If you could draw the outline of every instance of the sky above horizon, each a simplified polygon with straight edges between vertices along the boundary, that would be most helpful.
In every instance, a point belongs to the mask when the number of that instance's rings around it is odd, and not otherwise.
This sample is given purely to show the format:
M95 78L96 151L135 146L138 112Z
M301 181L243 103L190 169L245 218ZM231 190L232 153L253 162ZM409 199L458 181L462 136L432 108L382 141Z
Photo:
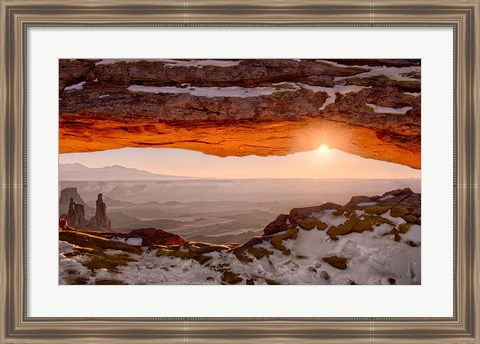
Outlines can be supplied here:
M219 157L195 151L172 148L126 148L85 153L79 153L59 154L59 164L80 163L88 167L93 168L116 165L148 171L152 173L181 176L189 176L207 178L313 178L317 179L346 178L390 179L421 178L421 171L405 166L378 160L367 159L324 146L312 151L295 153L284 156L275 156L261 157L257 156L235 157Z

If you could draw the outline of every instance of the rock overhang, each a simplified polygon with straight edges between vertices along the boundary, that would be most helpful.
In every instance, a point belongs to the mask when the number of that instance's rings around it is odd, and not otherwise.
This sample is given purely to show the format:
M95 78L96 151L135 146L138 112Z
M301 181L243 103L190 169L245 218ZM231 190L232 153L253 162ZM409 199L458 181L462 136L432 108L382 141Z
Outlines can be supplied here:
M60 60L60 153L87 152L128 147L160 147L191 149L218 156L283 155L316 149L323 144L359 156L402 164L420 169L420 86L418 60L395 60L391 66L382 67L385 75L370 65L350 66L330 61L300 60L244 60L226 67L210 66L170 66L164 62L118 62L104 65L91 60ZM396 109L398 113L388 113L385 109ZM398 109L408 109L399 114Z

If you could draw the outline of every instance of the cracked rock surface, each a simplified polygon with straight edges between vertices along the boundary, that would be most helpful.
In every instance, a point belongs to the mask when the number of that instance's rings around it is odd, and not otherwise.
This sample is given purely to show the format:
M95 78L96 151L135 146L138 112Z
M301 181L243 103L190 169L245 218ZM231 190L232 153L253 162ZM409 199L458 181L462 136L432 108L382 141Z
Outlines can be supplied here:
M393 162L420 169L421 90L420 75L420 60L176 60L62 60L60 62L59 94L60 126L60 153L85 152L128 147L163 147L191 149L218 156L281 155L316 149L322 144L364 157Z

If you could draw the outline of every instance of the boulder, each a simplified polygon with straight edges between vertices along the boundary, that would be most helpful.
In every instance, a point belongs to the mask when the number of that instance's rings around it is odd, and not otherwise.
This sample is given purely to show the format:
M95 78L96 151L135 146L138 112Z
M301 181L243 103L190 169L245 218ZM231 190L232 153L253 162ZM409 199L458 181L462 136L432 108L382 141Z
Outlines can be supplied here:
M345 258L334 256L330 256L328 257L324 257L323 260L332 266L338 269L344 270L347 268L347 264L348 260L349 259Z
M329 202L327 202L317 206L308 207L302 208L295 208L290 211L289 218L292 222L296 223L297 219L304 219L312 216L312 214L326 210L337 210L341 208L341 206L337 204Z
M270 223L265 227L264 232L265 235L269 235L284 231L287 229L289 222L288 224L289 219L289 215L284 214L280 214L274 221Z
M132 238L140 238L143 240L142 243L143 246L158 245L182 245L186 242L181 236L164 231L160 229L154 228L142 228L134 230L123 236L125 239Z

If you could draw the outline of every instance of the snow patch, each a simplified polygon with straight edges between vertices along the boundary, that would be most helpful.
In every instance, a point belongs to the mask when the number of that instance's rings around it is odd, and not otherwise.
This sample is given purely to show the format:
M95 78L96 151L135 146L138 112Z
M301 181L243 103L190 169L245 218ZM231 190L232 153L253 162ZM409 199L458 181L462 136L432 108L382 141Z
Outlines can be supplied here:
M358 203L357 206L372 206L378 204L378 202L360 202L362 203Z
M343 95L353 92L358 92L366 88L370 88L371 87L352 85L336 85L333 87L314 86L302 84L297 84L304 88L312 91L316 93L319 92L327 92L328 97L323 105L318 110L323 110L329 105L335 103L336 98L336 94L339 93Z
M396 225L397 226L401 225L406 223L406 221L400 217L395 217L391 216L390 211L389 209L387 212L381 215L384 218L390 221Z
M347 218L343 215L339 216L335 216L333 213L337 211L335 210L324 210L320 212L313 212L311 216L316 218L320 220L329 226L337 226L342 224L346 222Z
M133 246L142 246L143 239L141 238L129 238L126 240L126 244Z
M419 92L404 92L405 95L409 95L414 97L418 97L422 94Z
M126 238L118 237L114 237L109 240L120 242L133 246L141 246L143 241L143 239L141 238L133 238L135 237L124 239Z
M229 87L184 87L186 88L171 86L158 87L152 86L130 85L127 89L132 92L139 92L161 94L159 93L170 94L188 94L201 97L232 97L245 98L262 96L266 95L270 95L276 92L284 92L292 90L272 87L259 87L247 88L235 86Z
M64 91L77 90L83 90L83 86L86 82L87 81L83 81L79 83L74 85L68 86L64 88Z
M211 97L237 97L241 98L256 97L281 92L297 91L301 89L305 89L315 92L313 93L323 92L327 93L328 98L319 110L324 110L330 104L334 103L336 98L336 94L340 93L344 95L351 92L358 92L365 88L370 87L351 85L347 86L343 85L337 85L333 87L314 86L298 83L285 82L271 85L270 87L255 87L249 88L233 86L231 87L196 87L188 86L184 87L168 86L159 87L153 86L131 85L127 89L132 92L142 92L160 94L158 93L175 94L190 94L194 96Z
M121 250L120 250L107 249L102 252L106 255L107 255L114 256L112 255L126 254L126 252Z
M384 223L373 227L373 233L378 236L382 236L390 232L393 228L391 225L387 224Z
M316 60L316 62L324 63L335 67L342 68L361 68L370 70L373 67L366 65L347 65L341 64L337 62L324 60Z
M411 241L417 244L421 242L421 226L417 225L412 225L408 228L410 229L402 236L403 240L407 241Z
M164 67L192 67L201 68L205 66L226 67L230 67L239 65L241 61L237 60L159 60L165 62L167 62Z
M385 76L392 80L397 81L418 81L418 79L406 76L407 74L412 73L420 73L421 69L421 66L397 67L375 66L360 66L363 68L368 68L369 71L351 76L335 77L334 82L344 81L349 79L356 78L364 78L380 76ZM354 65L349 67L355 67Z
M113 64L119 62L131 63L143 61L150 62L161 62L165 63L165 67L171 68L172 67L194 67L201 68L204 66L229 67L239 65L241 61L237 60L214 60L210 59L202 60L185 60L163 59L103 59L100 61L95 63L95 65L104 65Z
M65 241L59 241L59 251L63 253L63 254L70 253L74 252L77 248L78 250L78 246L71 244Z
M160 61L157 59L103 59L100 61L95 63L95 65L104 65L113 64L119 62L123 62L128 63L144 61L151 62Z
M366 105L371 108L372 108L375 113L379 113L398 114L405 114L410 110L413 108L410 106L408 106L400 108L395 108L378 106L373 104L367 103Z

